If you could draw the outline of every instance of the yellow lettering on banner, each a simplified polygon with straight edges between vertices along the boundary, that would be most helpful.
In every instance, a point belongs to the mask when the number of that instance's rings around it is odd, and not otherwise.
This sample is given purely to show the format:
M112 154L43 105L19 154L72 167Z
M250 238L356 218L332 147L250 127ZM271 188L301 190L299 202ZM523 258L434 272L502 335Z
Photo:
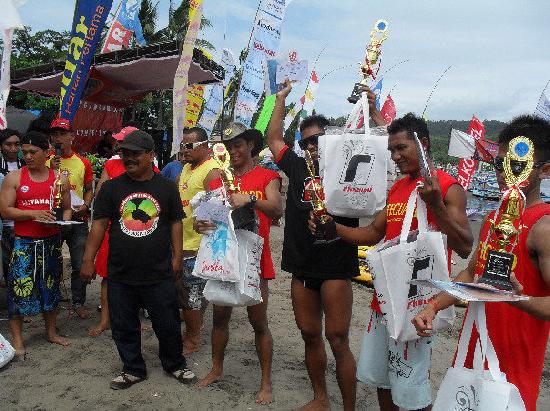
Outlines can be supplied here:
M80 20L78 24L76 25L75 29L76 33L80 33L84 34L84 38L87 35L88 31L88 27L84 24L85 18L85 16L80 16Z

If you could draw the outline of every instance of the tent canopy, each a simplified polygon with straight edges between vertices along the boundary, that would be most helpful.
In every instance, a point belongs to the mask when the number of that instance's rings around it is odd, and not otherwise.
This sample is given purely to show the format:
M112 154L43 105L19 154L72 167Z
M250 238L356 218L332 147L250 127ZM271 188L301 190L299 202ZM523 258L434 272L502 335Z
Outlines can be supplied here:
M171 41L133 49L116 51L95 56L82 100L119 107L124 107L134 102L149 92L157 90L167 90L172 88L175 73L180 59L181 41ZM12 87L49 96L58 96L60 91L61 79L63 73L65 62L59 61L52 63L34 67L16 70L12 71ZM208 58L198 49L194 49L193 58L189 73L189 84L207 84L221 81L225 77L223 68Z

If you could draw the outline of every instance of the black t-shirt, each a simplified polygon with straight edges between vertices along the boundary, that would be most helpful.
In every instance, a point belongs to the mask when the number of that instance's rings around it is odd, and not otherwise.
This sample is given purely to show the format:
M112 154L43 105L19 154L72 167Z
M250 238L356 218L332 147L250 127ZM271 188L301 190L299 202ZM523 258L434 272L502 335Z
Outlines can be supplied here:
M307 199L305 188L312 180L308 171L305 159L300 157L291 148L287 147L277 163L278 167L289 177L289 184L286 203L284 239L281 268L294 274L310 277L336 279L353 277L359 275L357 247L341 240L325 245L314 245L315 238L311 233L308 227L309 214L312 209L312 205ZM334 217L335 222L350 227L358 227L358 219L339 217Z
M183 210L179 194L175 183L155 173L149 181L134 181L125 172L123 175L105 182L98 194L94 207L94 219L110 219L108 268L109 280L134 285L152 284L172 276L171 259L171 222L183 219Z

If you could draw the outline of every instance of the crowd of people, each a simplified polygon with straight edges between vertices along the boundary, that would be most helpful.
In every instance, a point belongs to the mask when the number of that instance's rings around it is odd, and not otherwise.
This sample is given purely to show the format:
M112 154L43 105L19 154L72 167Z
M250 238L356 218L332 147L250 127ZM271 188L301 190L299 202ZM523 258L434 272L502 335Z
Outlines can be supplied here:
M61 296L62 265L61 246L65 241L71 257L71 308L81 319L91 316L85 305L87 283L97 275L101 276L101 321L88 332L93 337L110 328L123 366L121 373L110 382L111 389L125 389L147 378L147 368L141 353L140 309L146 309L159 344L159 357L164 371L185 385L197 379L185 357L203 348L201 338L207 301L204 297L205 280L192 275L203 235L216 229L214 222L194 219L192 199L201 191L212 191L225 186L219 164L213 160L207 133L199 127L184 130L178 157L161 172L155 165L154 140L147 132L128 126L108 137L115 144L94 192L90 162L72 150L73 134L70 122L56 118L49 126L36 121L24 136L9 128L0 132L1 164L2 265L7 289L11 341L21 360L26 352L22 331L24 317L43 313L48 342L65 346L71 342L57 334L56 315ZM265 140L281 173L289 177L284 208L281 192L281 174L258 166L256 159L265 142L260 132L235 122L226 126L220 136L227 149L238 192L227 193L227 204L234 209L246 208L256 212L258 233L264 240L260 264L261 303L247 307L248 319L253 329L261 373L256 398L258 405L273 402L272 371L273 340L269 326L269 283L275 276L269 240L271 223L284 215L285 222L281 269L292 275L290 295L296 323L303 340L305 361L314 396L303 410L330 410L326 381L327 363L323 334L336 361L336 375L344 410L355 410L357 381L376 387L381 410L429 410L433 401L430 374L433 341L432 322L437 312L457 302L444 292L438 295L412 320L421 338L413 342L399 342L389 337L375 292L360 355L357 362L349 346L353 293L350 279L358 275L357 245L374 245L400 236L409 195L422 182L419 195L427 205L429 226L446 234L450 269L451 250L471 262L456 280L474 282L482 275L488 249L496 248L494 237L489 239L490 217L485 219L476 245L466 214L466 194L455 178L440 170L429 179L422 176L415 135L429 154L431 138L425 121L410 113L387 125L389 152L403 176L389 191L386 205L367 226L360 226L358 218L330 217L326 223L333 228L340 239L326 244L316 244L314 233L319 222L313 213L308 188L312 179L305 160L284 142L282 125L290 82L277 95ZM528 184L521 188L526 200L519 240L513 252L516 259L512 278L515 292L532 297L525 301L487 304L487 328L507 380L518 387L527 410L535 410L550 327L550 204L540 201L540 179L550 178L550 123L537 117L526 115L514 119L499 135L499 150L494 164L501 189L505 186L502 162L512 138L523 135L533 141L535 162ZM197 383L201 388L222 380L232 307L213 305L211 336L212 367ZM324 116L313 115L300 122L300 147L309 152L318 173L318 142L329 124ZM60 195L67 225L57 224L51 206L54 195ZM374 94L366 88L371 118L378 126L387 126L374 104ZM472 335L468 360L471 366L477 335ZM407 365L408 373L397 372L395 362Z

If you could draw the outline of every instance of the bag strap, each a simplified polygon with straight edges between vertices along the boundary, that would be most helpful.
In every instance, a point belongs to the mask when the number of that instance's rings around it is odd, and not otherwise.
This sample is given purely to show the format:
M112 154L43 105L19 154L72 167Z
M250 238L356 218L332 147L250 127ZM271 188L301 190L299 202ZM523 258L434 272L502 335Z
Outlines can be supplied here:
M362 106L362 102L360 99L354 106L347 120L344 128L344 132L349 128L355 129L357 125L360 115Z
M479 301L479 306L477 314L477 319L476 323L480 339L481 350L483 354L483 365L487 359L488 368L494 381L505 381L502 375L497 355L488 333L486 322L486 317L485 304Z
M362 91L361 96L361 100L363 112L364 119L365 137L370 137L370 131L369 122L370 116L368 104L367 93Z
M403 220L400 238L400 243L406 243L409 234L411 229L412 221L416 207L417 214L418 228L419 233L423 233L427 232L427 211L425 203L418 195L417 188L414 188L409 197L407 202L407 206L405 216Z
M474 318L476 318L478 309L476 302L469 302L467 314L463 325L458 344L457 353L455 362L455 366L464 367L471 337L474 323Z

